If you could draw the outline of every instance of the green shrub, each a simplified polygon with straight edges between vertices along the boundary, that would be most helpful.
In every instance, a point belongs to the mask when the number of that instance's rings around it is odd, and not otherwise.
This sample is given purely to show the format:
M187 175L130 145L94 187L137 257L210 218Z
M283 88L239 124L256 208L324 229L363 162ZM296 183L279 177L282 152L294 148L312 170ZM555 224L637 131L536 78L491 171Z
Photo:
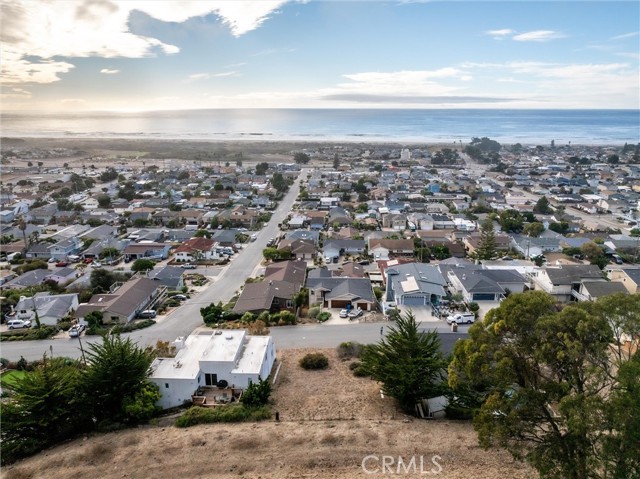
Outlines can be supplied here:
M320 312L320 308L318 307L311 307L308 311L307 315L308 315L309 318L316 319L318 315Z
M294 314L290 312L285 310L286 311L281 311L279 314L279 319L285 323L286 324L290 325L294 325L296 322L296 318Z
M470 302L472 303L469 303L468 307L470 311L475 313L479 311L479 304L475 302Z
M308 353L301 359L299 363L302 368L308 370L314 370L325 369L328 367L329 363L327 356L321 353Z
M259 407L267 404L272 390L271 383L267 380L263 380L259 377L259 382L250 382L249 386L243 392L241 399L242 404L246 407Z
M110 329L111 334L119 334L133 331L145 328L156 324L156 321L152 319L145 319L145 320L127 324L125 325L117 325Z
M267 420L271 418L271 410L266 406L255 408L248 407L240 405L225 406L212 408L192 407L176 420L175 425L178 427L188 427L200 424L216 423L225 422L229 423L234 422L249 422Z
M40 328L36 328L17 330L13 330L0 333L0 341L8 341L31 340L40 340L47 339L58 333L59 329L53 326L43 326Z
M337 352L340 359L344 359L359 358L361 354L363 349L363 345L357 342L348 341L340 344L337 348Z
M327 311L324 311L317 315L317 321L320 322L324 322L331 318L331 313Z

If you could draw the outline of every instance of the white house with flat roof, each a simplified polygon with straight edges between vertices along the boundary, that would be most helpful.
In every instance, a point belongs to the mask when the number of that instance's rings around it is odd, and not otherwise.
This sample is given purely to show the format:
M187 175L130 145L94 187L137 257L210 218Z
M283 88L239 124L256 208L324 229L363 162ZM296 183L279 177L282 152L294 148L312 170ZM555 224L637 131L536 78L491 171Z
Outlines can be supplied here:
M156 358L151 365L150 380L159 386L161 396L158 405L164 409L179 406L191 401L193 395L200 387L213 386L226 381L227 385L234 388L245 388L252 382L258 382L260 378L265 379L270 375L276 356L276 349L271 336L249 336L245 330L216 330L211 335L203 334L191 335L186 338L180 337L174 343L178 351L174 358Z

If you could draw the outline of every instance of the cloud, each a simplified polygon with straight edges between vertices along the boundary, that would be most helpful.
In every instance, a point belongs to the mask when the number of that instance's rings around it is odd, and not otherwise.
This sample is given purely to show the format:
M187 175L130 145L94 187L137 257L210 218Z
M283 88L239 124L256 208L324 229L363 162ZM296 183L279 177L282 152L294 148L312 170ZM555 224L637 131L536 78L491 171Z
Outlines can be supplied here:
M3 46L3 61L0 79L3 83L48 83L60 80L60 75L75 67L71 63L59 59L94 57L109 58L138 58L154 56L160 54L175 54L179 52L179 47L152 37L136 34L129 30L129 16L134 10L142 12L160 21L181 23L191 18L213 14L217 15L221 22L228 26L232 35L239 36L257 28L273 14L287 0L255 1L192 1L92 0L59 2L24 0L4 0L0 5L3 21L3 27L0 36Z
M120 72L120 70L116 69L111 69L105 68L100 70L100 73L109 75L116 74Z
M632 32L615 36L610 38L610 40L619 40L637 37L638 36L640 32L639 32L635 31L637 32Z
M515 33L513 30L509 29L500 29L498 30L493 30L485 31L484 33L492 37L497 40L502 40L511 35Z
M187 77L187 82L191 82L203 80L207 80L213 78L219 78L230 77L241 76L239 72L235 71L226 71L228 72L210 73L200 73L192 74Z
M564 38L567 36L559 32L548 30L539 30L535 31L527 32L513 36L513 40L517 41L526 42L544 42L556 39Z

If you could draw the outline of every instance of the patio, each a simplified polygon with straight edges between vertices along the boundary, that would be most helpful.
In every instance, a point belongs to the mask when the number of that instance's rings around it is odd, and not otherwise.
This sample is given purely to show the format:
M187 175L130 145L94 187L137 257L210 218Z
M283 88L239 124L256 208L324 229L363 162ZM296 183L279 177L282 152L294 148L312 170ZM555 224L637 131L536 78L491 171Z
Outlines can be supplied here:
M205 386L199 388L192 397L192 401L194 405L198 405L206 407L213 407L220 406L239 401L243 391L242 389L229 387L221 388L213 386Z

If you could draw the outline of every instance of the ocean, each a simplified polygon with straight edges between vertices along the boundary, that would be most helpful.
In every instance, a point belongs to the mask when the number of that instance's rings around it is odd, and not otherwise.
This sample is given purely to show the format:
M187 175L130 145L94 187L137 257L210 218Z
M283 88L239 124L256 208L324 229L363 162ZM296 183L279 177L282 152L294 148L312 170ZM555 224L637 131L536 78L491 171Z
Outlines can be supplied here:
M563 110L413 109L203 109L196 110L158 111L134 113L99 112L63 113L2 113L0 131L2 137L100 138L214 140L393 142L404 143L468 142L474 137L487 137L506 144L548 144L553 140L558 145L569 144L610 145L635 144L640 142L640 110Z

